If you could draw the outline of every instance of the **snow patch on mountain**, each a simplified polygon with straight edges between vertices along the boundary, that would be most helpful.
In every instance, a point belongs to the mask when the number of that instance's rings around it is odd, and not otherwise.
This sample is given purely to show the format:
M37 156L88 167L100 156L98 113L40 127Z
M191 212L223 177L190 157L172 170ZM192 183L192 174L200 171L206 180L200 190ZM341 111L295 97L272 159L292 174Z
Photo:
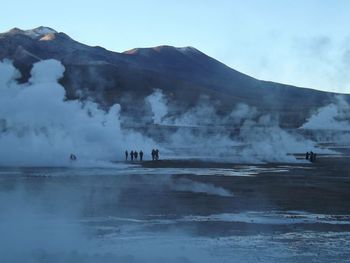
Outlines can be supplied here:
M179 51L186 54L193 53L199 53L199 52L196 48L188 46L189 47L183 47L177 48L178 50Z
M50 41L54 39L55 39L55 34L54 34L51 33L47 34L40 38L39 41Z
M22 34L30 37L34 39L42 38L47 35L53 35L59 32L49 27L47 27L41 26L36 28L28 30L23 30L18 28L14 28L8 31L7 33L14 34Z
M48 27L44 27L42 26L31 30L27 30L26 29L25 34L33 38L43 37L44 36L48 34L54 34L58 32L53 29Z

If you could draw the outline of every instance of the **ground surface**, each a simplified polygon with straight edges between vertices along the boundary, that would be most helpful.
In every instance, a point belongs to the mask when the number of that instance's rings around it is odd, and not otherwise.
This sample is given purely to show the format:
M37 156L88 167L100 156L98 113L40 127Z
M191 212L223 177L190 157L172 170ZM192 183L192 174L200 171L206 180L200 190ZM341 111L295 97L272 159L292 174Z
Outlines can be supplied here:
M350 184L349 157L343 156L320 156L315 164L303 161L293 164L263 164L257 165L188 160L162 160L157 162L129 163L120 163L111 168L0 168L0 218L2 222L0 229L0 256L7 262L69 262L155 262L348 262L350 257Z

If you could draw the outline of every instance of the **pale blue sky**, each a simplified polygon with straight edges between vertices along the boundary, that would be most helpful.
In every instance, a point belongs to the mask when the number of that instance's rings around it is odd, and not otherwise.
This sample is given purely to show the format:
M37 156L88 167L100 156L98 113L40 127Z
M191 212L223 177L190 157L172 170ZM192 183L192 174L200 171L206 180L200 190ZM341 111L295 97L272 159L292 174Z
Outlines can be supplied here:
M350 93L350 1L344 0L230 0L213 1L205 0L190 0L166 1L154 0L102 1L62 0L58 1L28 0L4 0L1 5L0 33L15 27L28 29L43 25L66 33L75 39L89 45L98 45L119 52L136 47L147 47L160 45L193 46L233 68L257 78L318 89Z

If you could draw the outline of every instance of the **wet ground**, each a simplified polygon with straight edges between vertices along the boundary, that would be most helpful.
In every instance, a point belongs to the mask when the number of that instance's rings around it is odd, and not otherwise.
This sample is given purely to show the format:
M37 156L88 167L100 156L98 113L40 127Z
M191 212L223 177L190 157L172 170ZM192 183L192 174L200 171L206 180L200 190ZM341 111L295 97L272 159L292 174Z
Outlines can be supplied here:
M55 168L0 168L0 247L1 262L71 262L304 262L350 262L350 158L344 154L336 156L320 156L314 164L304 161L300 155L300 162L292 164L277 163L273 164L238 164L226 162L189 160L162 160L157 162L129 163L120 163L108 168L81 168L77 167Z

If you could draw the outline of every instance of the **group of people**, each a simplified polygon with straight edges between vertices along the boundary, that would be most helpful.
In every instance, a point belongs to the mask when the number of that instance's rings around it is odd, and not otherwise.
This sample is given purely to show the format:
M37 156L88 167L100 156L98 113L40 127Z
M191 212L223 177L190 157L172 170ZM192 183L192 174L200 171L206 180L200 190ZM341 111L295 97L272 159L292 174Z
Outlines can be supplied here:
M152 150L151 154L152 158L153 161L158 160L159 160L159 150L157 149L152 149Z
M142 150L138 152L133 150L131 151L130 152L130 159L131 161L138 160L138 157L140 161L143 161L143 158L144 154ZM155 160L159 160L159 150L157 149L152 149L151 156L153 161ZM129 153L126 149L125 154L125 160L128 161L129 159Z
M316 153L313 153L312 151L310 152L306 152L305 159L310 161L311 162L315 162L316 160Z
M142 150L138 152L133 150L131 151L130 152L130 159L131 161L138 160L143 161L143 158L144 154ZM157 149L152 149L152 150L151 154L153 162L155 160L159 160L159 150ZM75 154L70 154L69 159L72 161L76 161L77 159L77 158ZM125 154L125 160L128 161L129 159L129 153L126 149Z
M138 160L139 157L140 161L143 161L143 156L144 154L142 150L140 152L134 151L132 150L130 153L130 159L131 161ZM125 154L125 160L127 161L129 157L129 153L126 149Z

